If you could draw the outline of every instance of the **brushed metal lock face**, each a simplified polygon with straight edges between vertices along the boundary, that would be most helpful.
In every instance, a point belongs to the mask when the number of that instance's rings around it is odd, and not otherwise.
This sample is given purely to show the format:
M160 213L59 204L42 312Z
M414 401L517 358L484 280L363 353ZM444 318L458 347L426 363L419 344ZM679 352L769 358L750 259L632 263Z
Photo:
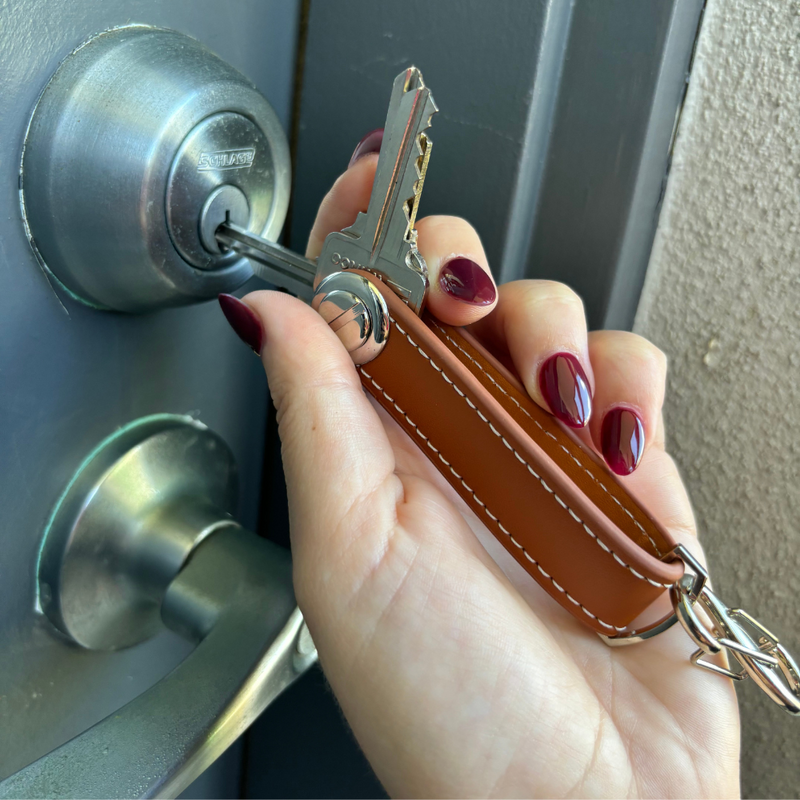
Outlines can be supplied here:
M215 269L238 260L234 253L222 254L213 237L203 236L200 226L202 221L208 227L214 219L218 225L226 220L226 212L230 213L230 221L254 231L264 230L272 208L274 192L274 164L268 139L257 125L241 114L224 112L207 118L201 122L187 135L173 161L167 185L166 204L167 222L173 243L186 261L202 269Z
M64 60L42 93L29 123L21 164L21 203L29 239L41 263L74 297L98 308L137 312L200 301L237 288L253 274L247 259L219 251L213 229L227 219L273 241L281 230L289 201L290 165L286 138L269 103L246 78L196 41L178 32L138 25L109 30L89 40Z

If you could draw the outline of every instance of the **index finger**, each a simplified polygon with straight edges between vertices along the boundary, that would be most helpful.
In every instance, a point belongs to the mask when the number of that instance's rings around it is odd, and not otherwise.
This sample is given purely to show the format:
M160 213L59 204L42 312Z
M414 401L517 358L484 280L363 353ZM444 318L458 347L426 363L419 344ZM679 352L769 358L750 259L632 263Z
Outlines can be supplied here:
M420 219L417 224L419 252L427 263L430 288L428 294L428 307L433 314L445 323L458 326L471 324L490 313L496 304L497 292L479 236L469 223L456 217L433 216ZM359 212L366 213L378 164L378 154L372 154L360 157L339 177L321 203L309 240L306 255L310 258L319 257L328 233L341 230L353 224Z
M325 239L329 233L343 229L351 225L355 220L358 212L366 213L368 206L378 162L378 154L371 154L361 158L339 177L322 201L309 237L306 253L307 258L316 258L320 255Z

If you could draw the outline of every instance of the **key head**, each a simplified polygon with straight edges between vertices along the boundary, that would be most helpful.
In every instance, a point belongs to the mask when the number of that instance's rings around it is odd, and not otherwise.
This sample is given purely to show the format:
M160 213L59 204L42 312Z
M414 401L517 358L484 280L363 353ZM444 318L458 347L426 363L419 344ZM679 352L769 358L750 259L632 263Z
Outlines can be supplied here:
M317 262L318 276L327 276L337 271L355 269L362 270L378 277L406 302L413 311L418 314L422 312L428 288L427 266L416 248L416 244L402 240L390 251L383 247L377 257L371 259L371 252L364 247L363 239L342 231L329 234Z

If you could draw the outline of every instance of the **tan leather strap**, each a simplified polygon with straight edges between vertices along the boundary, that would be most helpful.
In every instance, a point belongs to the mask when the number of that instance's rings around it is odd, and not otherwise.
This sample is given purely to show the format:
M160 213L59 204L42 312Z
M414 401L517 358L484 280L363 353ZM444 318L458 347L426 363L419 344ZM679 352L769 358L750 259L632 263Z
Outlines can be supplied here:
M557 421L531 401L519 381L466 331L447 326L428 316L419 319L396 295L372 276L366 275L379 288L389 306L392 328L385 349L375 360L359 368L365 388L392 415L511 554L555 600L595 631L608 635L630 633L630 624L683 574L683 563L663 560L676 545L668 533L637 504L595 456L564 431Z

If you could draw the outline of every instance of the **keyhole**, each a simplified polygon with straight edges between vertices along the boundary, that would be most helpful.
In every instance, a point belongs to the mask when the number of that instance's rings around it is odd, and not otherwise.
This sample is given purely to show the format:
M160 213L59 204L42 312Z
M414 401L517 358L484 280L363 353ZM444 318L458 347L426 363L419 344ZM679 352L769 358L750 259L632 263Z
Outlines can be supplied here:
M234 224L244 228L249 227L250 213L249 205L245 195L238 187L231 185L225 185L217 188L208 197L201 212L199 222L199 236L204 249L213 254L223 254L229 252L228 248L220 245L216 237L217 230L224 224Z

